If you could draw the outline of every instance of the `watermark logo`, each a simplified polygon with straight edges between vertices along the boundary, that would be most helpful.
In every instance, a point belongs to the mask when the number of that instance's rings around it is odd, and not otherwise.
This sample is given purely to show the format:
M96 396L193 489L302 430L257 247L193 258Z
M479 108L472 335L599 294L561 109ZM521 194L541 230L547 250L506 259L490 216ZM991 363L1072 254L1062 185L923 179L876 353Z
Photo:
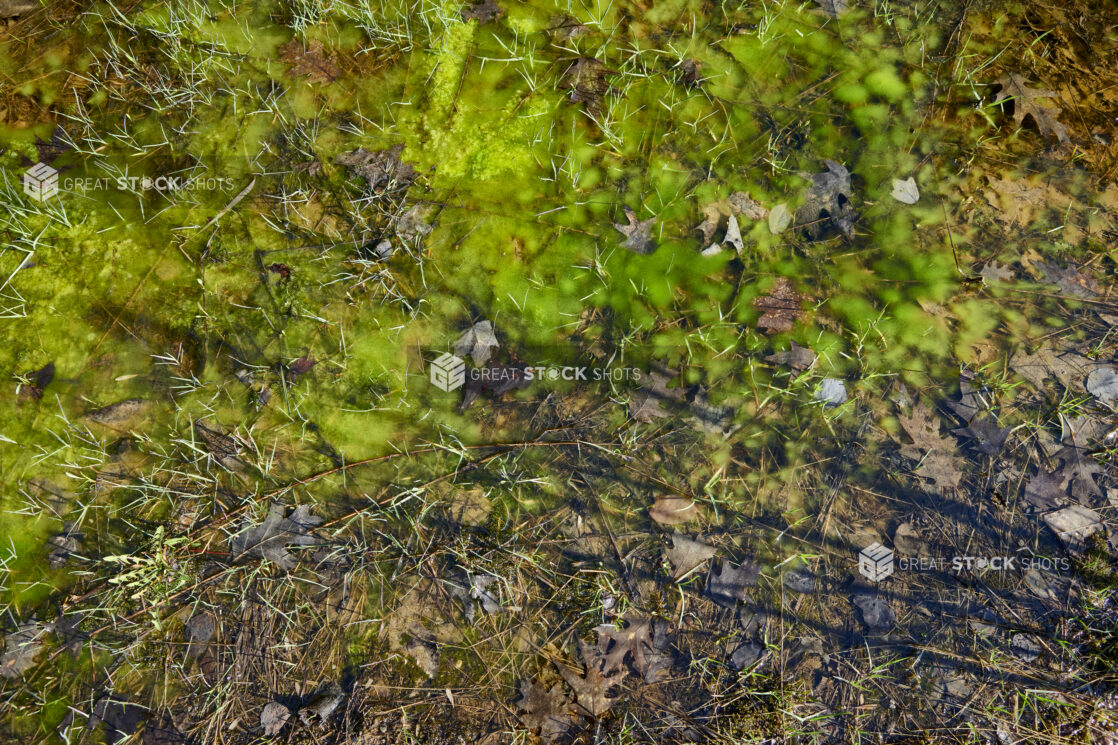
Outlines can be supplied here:
M880 582L894 573L894 556L893 551L876 542L860 551L859 558L859 572L872 582Z
M45 201L56 195L59 189L58 171L44 163L38 163L26 171L23 176L23 184L24 192L31 198L37 201Z
M465 383L466 375L465 363L463 359L450 353L445 353L431 363L430 370L430 380L433 385L446 392L455 391Z

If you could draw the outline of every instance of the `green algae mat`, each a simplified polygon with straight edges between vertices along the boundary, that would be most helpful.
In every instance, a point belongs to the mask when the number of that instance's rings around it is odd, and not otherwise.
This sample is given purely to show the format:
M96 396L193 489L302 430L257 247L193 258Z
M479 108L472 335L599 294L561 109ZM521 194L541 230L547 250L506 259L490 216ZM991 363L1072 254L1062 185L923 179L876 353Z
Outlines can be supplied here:
M0 742L207 744L214 743L1115 742L1118 528L1118 303L1113 282L1118 234L1118 10L1108 4L860 0L469 2L346 0L106 2L0 0L0 499Z

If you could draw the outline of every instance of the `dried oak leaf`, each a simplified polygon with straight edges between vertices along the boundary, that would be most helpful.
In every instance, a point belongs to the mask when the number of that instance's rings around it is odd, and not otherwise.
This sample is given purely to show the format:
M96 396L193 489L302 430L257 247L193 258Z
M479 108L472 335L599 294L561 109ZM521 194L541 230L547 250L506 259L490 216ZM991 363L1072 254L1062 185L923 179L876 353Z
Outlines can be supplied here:
M915 462L915 474L931 482L938 491L957 488L962 478L954 457L954 443L948 438L941 435L938 420L922 401L914 407L911 416L898 415L898 420L903 430L914 441L910 444L903 444L900 450L901 455Z
M850 173L843 165L831 160L824 160L825 171L813 174L800 173L801 176L812 181L812 185L807 189L803 203L796 213L796 220L814 240L822 239L833 226L852 239L854 235L853 224L856 216L851 202L852 190Z
M667 553L667 557L673 569L673 579L678 581L715 556L717 552L715 548L676 532L672 535L672 546Z
M635 253L645 255L653 253L657 247L651 233L652 227L655 222L655 217L640 221L632 209L626 206L624 212L628 224L613 223L613 227L625 237L622 247Z
M635 668L643 675L650 665L645 651L652 652L652 619L640 619L633 616L626 616L624 629L611 624L602 624L595 628L599 636L598 651L603 656L602 672L608 674L618 670L624 671L627 656Z
M787 277L779 276L767 295L756 297L752 303L753 307L762 313L757 322L757 328L777 332L786 332L792 330L796 322L804 315L801 309L802 304L808 297L795 291Z
M578 675L563 665L555 663L559 672L574 692L577 705L591 717L596 718L603 716L612 706L616 699L608 696L609 690L623 680L626 674L624 671L607 674L603 673L604 658L593 645L588 644L580 639L579 646L585 669L583 677Z
M520 688L521 697L517 702L517 707L520 711L519 718L524 727L537 733L544 743L552 743L567 734L576 721L569 711L572 704L566 697L558 683L548 689L528 679L521 681Z
M1026 78L1015 73L1007 73L994 82L1002 87L994 102L999 103L1006 100L1012 100L1014 108L1014 119L1018 125L1023 125L1026 116L1030 116L1042 135L1055 136L1061 144L1069 141L1067 129L1055 116L1061 111L1058 107L1047 107L1040 102L1044 99L1057 97L1054 92L1028 87Z
M316 40L311 40L305 45L293 38L278 48L280 59L287 64L289 73L295 77L305 77L312 82L321 83L327 83L335 81L341 73L340 69L327 53L322 43Z
M335 159L335 164L344 166L351 176L365 178L370 189L379 194L387 189L410 186L416 177L416 172L410 164L404 162L399 158L404 146L400 144L388 149L373 151L361 148L338 155Z
M480 25L496 20L503 16L504 12L493 0L482 0L484 1L465 6L461 12L461 18L463 22L468 22L471 20L477 20Z
M272 504L263 523L253 526L247 527L231 539L230 548L234 559L257 556L270 560L285 570L290 570L295 566L296 560L287 550L287 545L306 546L316 543L316 539L309 534L310 529L322 523L323 517L310 515L310 506L304 505L297 506L289 517L284 517L285 509L282 504Z
M1013 280L1014 276L1013 272L1009 270L1007 266L1003 265L996 261L990 261L985 264L979 273L987 282L992 284L1007 283Z

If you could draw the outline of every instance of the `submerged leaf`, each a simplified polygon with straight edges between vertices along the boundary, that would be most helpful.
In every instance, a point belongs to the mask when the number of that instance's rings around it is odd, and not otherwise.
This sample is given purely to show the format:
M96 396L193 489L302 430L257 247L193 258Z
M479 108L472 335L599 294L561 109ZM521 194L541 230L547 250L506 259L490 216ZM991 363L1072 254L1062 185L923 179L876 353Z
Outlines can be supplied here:
M782 332L790 331L794 326L796 321L803 316L801 307L806 297L794 290L790 282L786 277L779 276L767 294L753 299L753 307L763 313L757 322L757 328L771 331Z
M801 173L800 175L812 181L812 185L807 189L802 206L797 210L796 219L812 238L818 240L824 237L832 226L852 239L854 235L853 225L855 214L851 203L852 189L850 173L843 165L831 160L824 160L825 171L813 174Z
M604 659L594 646L588 644L580 639L579 645L585 668L584 676L579 676L564 666L556 663L559 672L574 692L576 704L590 716L596 718L605 714L612 706L616 699L608 696L609 690L626 676L623 671L610 674L603 674Z
M456 340L453 345L454 353L460 357L470 356L476 365L481 366L488 362L494 349L498 349L500 345L496 337L492 322L488 320L483 320L476 323Z
M631 208L625 206L624 211L627 220L627 224L614 223L614 228L627 238L622 244L624 248L638 254L647 255L653 253L657 246L651 234L652 227L655 222L655 218L639 221Z
M673 569L673 579L678 581L715 556L717 552L715 548L676 532L672 538L672 548L667 551L668 559Z
M896 200L905 204L913 205L918 202L920 197L918 188L914 178L910 177L905 180L893 179L892 186L893 186L891 195Z
M303 505L296 507L289 517L284 517L285 507L280 504L272 504L263 523L246 528L231 539L230 546L234 559L258 556L270 560L285 570L290 570L295 566L296 560L287 550L287 545L306 546L316 543L316 539L309 534L310 529L321 523L324 518L311 515L309 506Z
M1002 87L993 102L997 103L1012 99L1014 110L1014 120L1018 125L1022 125L1026 116L1030 116L1042 135L1055 136L1061 144L1069 141L1066 127L1055 116L1060 112L1059 108L1050 108L1040 103L1042 99L1053 98L1057 95L1050 91L1028 87L1026 78L1015 73L1007 73L994 82Z
M657 499L650 510L650 517L661 525L674 525L688 522L698 517L698 508L694 501L688 498L670 497L662 497Z
M775 235L784 231L791 223L792 219L792 215L785 203L780 203L773 207L768 216L768 225L771 233Z
M35 659L42 647L43 624L34 621L21 624L14 632L8 634L2 638L2 648L3 652L0 656L0 677L11 679L18 677L34 665Z
M520 684L520 698L516 704L520 712L519 717L522 724L528 729L537 733L544 743L551 743L565 735L571 728L575 721L570 712L571 703L564 694L559 683L547 690L535 681L525 679Z

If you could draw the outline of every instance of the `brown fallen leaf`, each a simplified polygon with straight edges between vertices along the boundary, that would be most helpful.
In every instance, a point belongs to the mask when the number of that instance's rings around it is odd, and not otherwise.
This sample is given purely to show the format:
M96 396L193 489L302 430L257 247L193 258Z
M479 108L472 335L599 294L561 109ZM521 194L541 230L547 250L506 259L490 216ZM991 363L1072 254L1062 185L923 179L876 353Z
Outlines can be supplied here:
M1026 117L1031 117L1041 134L1047 136L1055 136L1061 144L1069 141L1067 129L1055 116L1060 113L1059 107L1049 107L1041 103L1042 99L1055 98L1056 94L1051 91L1028 87L1026 78L1015 73L1007 73L994 82L1002 87L995 99L995 103L1012 100L1015 122L1022 126Z
M645 255L653 253L657 246L651 234L652 227L655 222L655 217L642 221L637 219L635 212L626 205L624 212L628 224L613 223L613 227L626 238L621 246L637 254Z
M479 26L498 19L505 13L493 0L481 0L483 1L463 7L461 14L461 18L463 22L467 22L477 19Z
M84 417L95 423L110 426L116 426L124 423L143 412L148 407L148 402L138 398L132 398L90 411Z
M940 434L939 420L922 401L915 405L910 416L898 415L898 420L902 428L912 440L912 444L902 444L900 454L914 462L914 474L931 482L938 493L957 488L962 478L955 454L955 445L952 440Z
M832 228L836 228L849 238L853 239L854 235L853 225L856 215L852 203L852 187L850 173L843 165L831 160L824 160L825 171L814 173L799 173L802 177L810 180L812 184L805 192L803 203L796 212L796 222L803 227L812 239L819 240L827 236Z
M601 717L611 708L616 699L608 696L609 690L623 680L626 673L621 671L610 674L603 674L604 658L596 647L579 639L579 646L585 669L585 674L581 677L563 665L556 663L557 670L574 691L576 704L593 718Z
M643 383L640 389L632 394L629 402L630 414L636 421L648 423L655 418L664 418L670 416L670 412L660 406L661 402L680 401L684 396L685 388L669 388L668 385L679 372L671 370L653 370L647 377L647 382Z
M757 322L757 328L777 332L786 332L792 330L797 320L803 317L802 304L807 297L795 291L787 277L777 277L773 286L766 295L758 297L753 300L753 307L763 313Z
M602 99L611 88L607 78L620 73L616 70L608 68L598 59L584 56L578 58L568 66L560 78L559 87L570 91L569 100L574 103L585 102L591 114L596 114L600 111Z
M295 77L304 77L313 82L320 83L327 83L335 81L342 71L326 51L322 43L316 40L309 40L305 46L294 38L277 48L280 59L287 64L289 73Z
M417 175L412 165L401 160L400 156L405 146L401 144L388 149L373 151L361 148L338 155L333 162L345 167L351 176L364 178L372 191L380 193L387 189L405 188L411 185ZM399 225L396 231L400 232Z
M661 525L673 525L685 523L695 519L699 516L699 510L694 501L688 498L672 497L662 497L657 499L650 510L650 517Z
M525 679L520 684L520 699L516 702L521 723L528 729L536 733L545 744L551 743L564 736L574 724L575 720L570 711L572 704L566 697L558 683L548 689L540 685L535 681Z
M673 579L677 581L685 577L717 554L716 548L676 532L672 538L672 546L667 553L667 558L673 569Z

